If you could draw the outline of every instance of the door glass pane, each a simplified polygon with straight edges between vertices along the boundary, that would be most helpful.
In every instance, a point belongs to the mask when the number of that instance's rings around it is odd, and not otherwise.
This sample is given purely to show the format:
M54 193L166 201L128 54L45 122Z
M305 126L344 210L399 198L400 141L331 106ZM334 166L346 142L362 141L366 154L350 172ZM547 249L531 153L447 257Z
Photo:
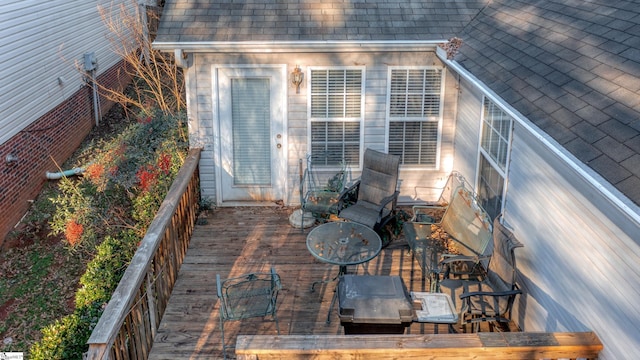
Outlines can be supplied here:
M233 157L234 185L271 185L270 124L269 79L251 78L231 78Z

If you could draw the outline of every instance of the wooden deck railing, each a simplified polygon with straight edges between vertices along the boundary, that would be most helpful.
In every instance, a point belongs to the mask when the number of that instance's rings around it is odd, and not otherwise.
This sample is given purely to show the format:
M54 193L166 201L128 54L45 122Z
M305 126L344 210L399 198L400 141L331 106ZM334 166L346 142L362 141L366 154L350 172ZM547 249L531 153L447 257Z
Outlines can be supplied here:
M329 360L342 359L375 359L379 360L392 359L464 359L482 360L511 359L597 359L603 347L598 337L592 332L564 333L536 333L520 332L506 333L491 332L487 333L412 335L290 335L283 336L267 335L241 335L237 336L236 353L238 360L301 359Z
M200 156L200 149L192 149L175 179L131 262L91 335L89 341L88 359L146 359L153 344L154 338L169 299L187 248L195 223L199 197L198 163Z

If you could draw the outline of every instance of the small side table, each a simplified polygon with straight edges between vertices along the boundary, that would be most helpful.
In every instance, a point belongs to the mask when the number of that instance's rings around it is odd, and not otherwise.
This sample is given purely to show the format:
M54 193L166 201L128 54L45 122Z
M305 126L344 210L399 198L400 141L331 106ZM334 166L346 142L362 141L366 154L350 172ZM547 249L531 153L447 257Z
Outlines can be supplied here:
M416 292L411 292L411 298L414 303L418 302L421 305L421 309L415 311L417 322L432 323L434 324L435 333L437 333L437 324L448 324L448 329L450 333L455 332L452 325L458 323L458 315L451 299L448 294L440 293Z

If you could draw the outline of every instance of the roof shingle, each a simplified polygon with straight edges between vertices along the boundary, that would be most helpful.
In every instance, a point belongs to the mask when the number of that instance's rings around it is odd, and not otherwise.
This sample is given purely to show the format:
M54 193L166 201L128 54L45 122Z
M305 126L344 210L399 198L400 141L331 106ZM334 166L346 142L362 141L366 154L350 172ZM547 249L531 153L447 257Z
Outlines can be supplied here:
M202 42L291 41L333 40L337 41L414 40L444 40L456 36L465 42L454 59L519 111L640 206L640 95L640 9L637 0L598 1L566 0L352 0L347 2L340 0L167 0L156 40L163 43Z
M640 139L640 31L640 8L635 0L605 2L566 0L495 0L459 35L465 42L455 59L503 98L514 97L509 92L516 91L526 99L535 98L531 101L520 101L510 104L524 115L537 113L529 119L554 138L578 158L605 178L639 206L640 192L630 184L640 184L640 163L638 154ZM503 89L496 82L496 75L519 76L516 70L504 65L505 61L513 59L513 55L503 52L489 52L482 49L492 48L506 37L510 39L509 45L528 56L517 61L535 73L524 79L536 92L528 87ZM498 66L478 66L490 60Z

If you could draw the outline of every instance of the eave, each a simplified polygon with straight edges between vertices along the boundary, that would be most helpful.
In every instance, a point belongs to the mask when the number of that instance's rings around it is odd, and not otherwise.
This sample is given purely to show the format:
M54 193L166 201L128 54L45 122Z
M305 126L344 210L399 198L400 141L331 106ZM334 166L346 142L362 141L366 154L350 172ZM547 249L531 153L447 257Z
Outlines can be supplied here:
M162 51L172 51L179 50L183 52L194 53L212 52L219 53L303 53L326 52L366 52L389 51L409 51L413 52L434 51L437 45L448 41L444 40L395 40L373 41L237 41L223 42L219 41L203 42L169 42L157 41L153 42L153 48Z

